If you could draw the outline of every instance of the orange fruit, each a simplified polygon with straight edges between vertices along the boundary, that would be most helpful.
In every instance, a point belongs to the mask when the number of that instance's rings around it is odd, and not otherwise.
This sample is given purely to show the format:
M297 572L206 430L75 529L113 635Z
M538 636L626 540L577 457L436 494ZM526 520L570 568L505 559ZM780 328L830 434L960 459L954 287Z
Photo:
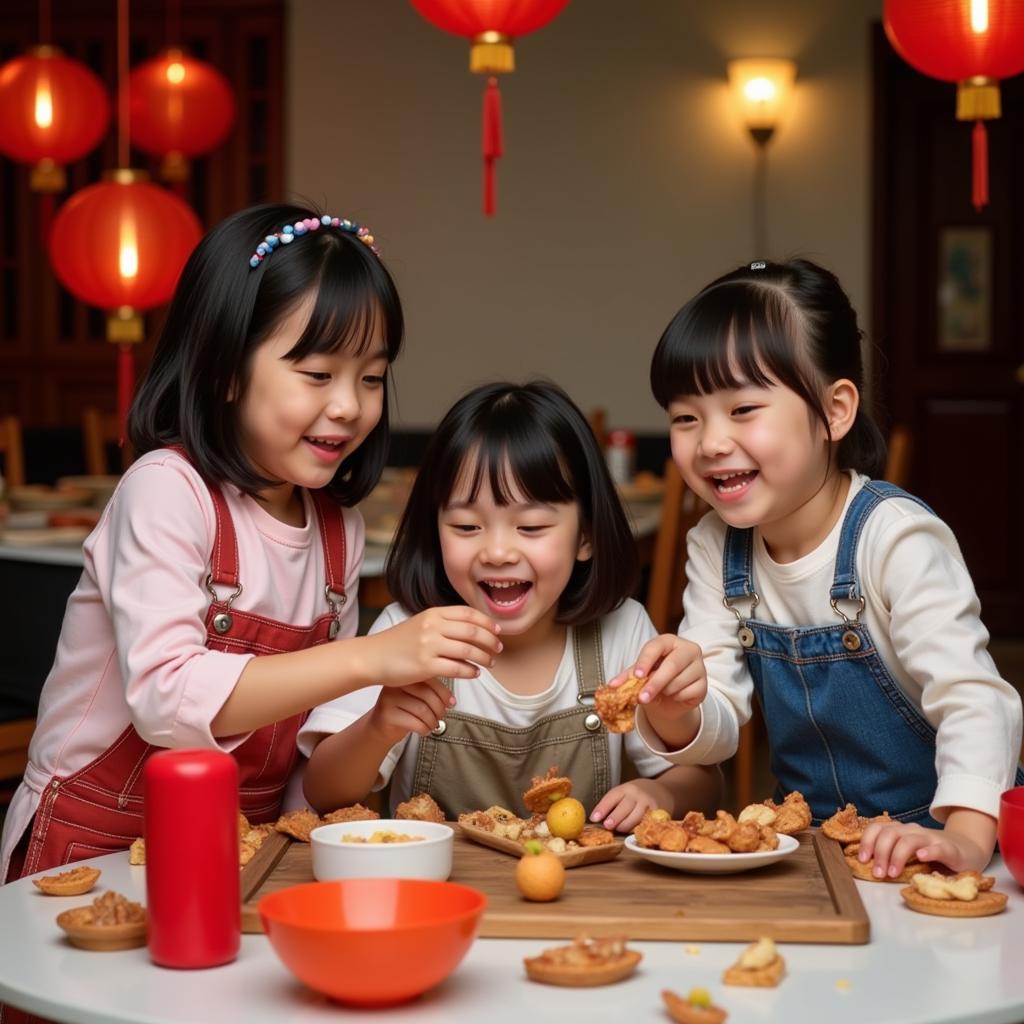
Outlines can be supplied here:
M562 838L566 841L576 839L580 836L586 823L585 809L579 800L571 797L565 797L554 803L547 811L546 820L551 835Z
M515 878L517 886L522 894L527 900L541 902L556 900L563 890L565 880L565 869L560 860L550 851L545 849L539 841L531 840L525 844L523 853L516 867Z

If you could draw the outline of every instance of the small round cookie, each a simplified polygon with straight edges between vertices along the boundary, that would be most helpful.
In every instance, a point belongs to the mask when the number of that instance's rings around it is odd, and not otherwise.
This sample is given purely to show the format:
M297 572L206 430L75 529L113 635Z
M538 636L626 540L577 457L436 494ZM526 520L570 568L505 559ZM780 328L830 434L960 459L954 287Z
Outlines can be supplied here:
M1008 899L1007 894L989 890L980 891L975 899L970 901L958 900L942 900L924 896L911 885L901 890L900 894L910 909L922 913L940 916L965 918L987 916L999 913L1005 909Z
M861 880L877 882L900 883L907 884L914 875L931 871L933 866L912 859L907 862L899 875L893 877L886 875L882 877L873 876L874 858L864 862L859 861L857 854L859 850L859 843L852 843L844 848L844 858L853 876Z

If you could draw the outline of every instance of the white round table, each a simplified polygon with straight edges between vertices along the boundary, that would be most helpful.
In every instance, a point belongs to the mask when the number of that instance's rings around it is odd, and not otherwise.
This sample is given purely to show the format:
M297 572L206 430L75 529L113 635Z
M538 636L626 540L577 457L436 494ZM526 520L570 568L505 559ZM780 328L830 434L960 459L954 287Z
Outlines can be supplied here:
M283 967L262 935L243 935L240 955L233 964L209 970L176 971L153 966L145 948L113 953L84 952L68 944L54 920L59 911L88 902L90 897L60 898L42 896L27 878L0 888L0 999L51 1019L79 1024L215 1024L300 1024L357 1019L379 1022L526 1024L621 1021L668 1021L659 993L666 987L682 993L701 985L729 1012L728 1023L769 1022L832 1024L913 1024L917 1022L1015 1023L1024 1020L1024 893L998 860L989 870L1010 898L1006 911L991 918L955 919L922 915L905 909L895 885L857 882L871 920L872 938L865 946L780 944L789 971L776 989L747 989L722 986L720 975L746 945L741 943L640 942L631 944L645 955L637 973L625 983L594 989L565 989L536 985L525 980L521 960L561 941L478 939L457 971L442 985L403 1007L371 1012L346 1009L305 988ZM103 870L97 892L107 887L145 903L144 868L130 867L125 853L85 861Z

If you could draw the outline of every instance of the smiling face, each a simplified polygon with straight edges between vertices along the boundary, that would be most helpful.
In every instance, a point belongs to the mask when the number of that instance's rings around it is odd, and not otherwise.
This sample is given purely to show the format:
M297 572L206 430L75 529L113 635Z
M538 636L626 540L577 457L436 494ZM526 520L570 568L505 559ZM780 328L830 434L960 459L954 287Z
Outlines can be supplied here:
M577 562L591 558L590 544L581 534L578 506L575 502L546 503L530 500L507 475L508 504L498 503L485 473L475 498L472 494L473 466L464 467L446 504L437 515L443 565L450 584L466 603L501 623L503 638L540 639L555 622L559 601Z
M352 354L344 347L331 352L311 353L296 361L288 357L307 324L313 304L312 295L297 306L254 353L249 379L240 402L241 439L247 456L261 474L284 482L260 495L275 516L290 506L295 486L318 489L330 483L343 460L358 447L378 423L382 413L388 360L380 327L375 327L363 354Z

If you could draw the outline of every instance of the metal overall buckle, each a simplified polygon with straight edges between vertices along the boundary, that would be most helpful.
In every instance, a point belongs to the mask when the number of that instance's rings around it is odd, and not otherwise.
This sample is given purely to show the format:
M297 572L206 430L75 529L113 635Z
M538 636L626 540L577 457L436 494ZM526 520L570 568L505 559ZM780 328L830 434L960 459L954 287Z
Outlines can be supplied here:
M848 627L860 626L859 618L866 606L866 599L862 596L848 599L858 601L858 607L852 619L845 614L838 606L838 599L832 598L830 602L833 611L842 618ZM848 628L843 634L841 640L844 648L851 652L856 652L862 647L863 641L858 631L853 628Z
M230 609L233 602L243 591L243 586L239 583L235 591L223 602L225 610L215 615L212 623L216 632L222 635L229 631L233 623L233 617L230 613ZM207 575L206 582L206 587L215 602L220 602L213 585L212 573Z
M740 626L737 632L737 636L740 644L746 650L754 645L755 639L753 631L745 624L746 620L752 618L754 610L761 600L756 592L752 591L738 599L751 599L751 605L747 616L743 616L737 608L731 603L732 599L727 596L723 598L723 605L735 614Z
M347 601L347 594L343 593L337 593L332 590L329 584L324 587L326 600L333 618L329 626L328 633L329 640L334 640L337 636L340 630L340 614L341 608Z

